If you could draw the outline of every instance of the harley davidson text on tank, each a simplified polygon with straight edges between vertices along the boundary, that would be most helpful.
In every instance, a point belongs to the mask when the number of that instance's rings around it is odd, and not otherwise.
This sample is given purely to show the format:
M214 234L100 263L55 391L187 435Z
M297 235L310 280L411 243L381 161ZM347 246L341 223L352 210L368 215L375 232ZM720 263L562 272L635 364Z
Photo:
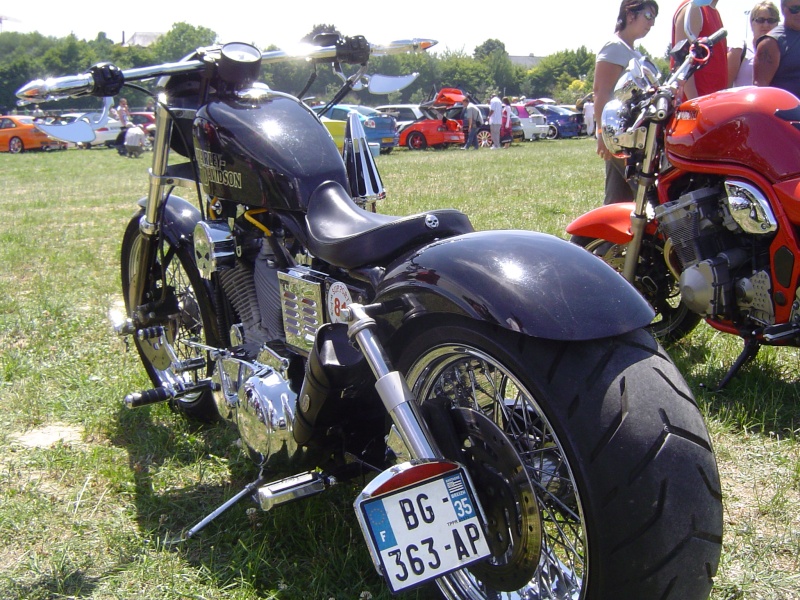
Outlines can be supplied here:
M335 482L368 478L353 505L376 569L394 592L431 582L447 598L660 598L706 599L720 556L722 514L719 479L708 432L681 374L646 329L654 312L628 282L583 250L555 237L524 231L475 231L464 213L443 208L401 218L370 210L384 192L359 119L351 114L342 155L317 115L296 97L258 83L260 64L302 59L333 68L344 81L332 104L362 85L385 95L390 80L366 73L371 55L425 50L434 42L414 39L378 47L359 37L323 36L301 56L236 44L201 49L184 61L124 71L104 62L85 74L29 83L17 93L25 102L81 95L112 96L134 81L160 77L150 190L125 230L122 243L122 287L127 314L118 330L132 336L155 387L125 398L131 408L167 401L191 418L227 420L236 427L258 474L253 482L185 534L187 541L232 504L252 496L264 510L325 491ZM60 133L75 140L84 135L79 124Z

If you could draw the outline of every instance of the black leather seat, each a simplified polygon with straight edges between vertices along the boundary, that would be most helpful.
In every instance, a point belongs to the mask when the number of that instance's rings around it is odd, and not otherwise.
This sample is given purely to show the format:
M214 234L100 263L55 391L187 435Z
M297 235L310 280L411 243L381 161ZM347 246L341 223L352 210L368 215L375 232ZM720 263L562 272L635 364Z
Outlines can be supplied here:
M392 216L368 212L358 207L343 187L338 183L330 181L322 184L314 191L309 200L306 218L309 234L308 250L315 256L333 265L349 269L365 266L385 265L405 250L436 240L474 231L468 217L458 210L445 209L404 217Z

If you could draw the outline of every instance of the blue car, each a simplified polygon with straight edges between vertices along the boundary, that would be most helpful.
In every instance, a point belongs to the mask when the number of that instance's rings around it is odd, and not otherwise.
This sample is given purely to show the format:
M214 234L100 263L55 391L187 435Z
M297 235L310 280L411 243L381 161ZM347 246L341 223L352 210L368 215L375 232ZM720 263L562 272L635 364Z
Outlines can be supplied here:
M399 137L395 118L380 112L373 108L357 105L337 104L324 113L320 113L324 106L316 106L312 109L322 116L335 120L346 121L350 112L354 111L358 113L367 138L367 142L371 144L375 143L380 144L380 150L382 154L388 154L398 145Z
M567 138L578 136L582 133L583 115L574 112L562 107L549 104L540 104L535 107L546 117L549 128L547 139Z

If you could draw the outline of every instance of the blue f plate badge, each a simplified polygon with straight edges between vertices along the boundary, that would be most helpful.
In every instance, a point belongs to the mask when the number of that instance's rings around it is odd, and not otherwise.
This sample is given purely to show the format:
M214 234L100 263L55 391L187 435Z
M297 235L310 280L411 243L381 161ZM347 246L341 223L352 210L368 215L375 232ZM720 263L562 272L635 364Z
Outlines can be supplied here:
M480 507L473 495L467 474L458 464L442 461L416 463L405 463L385 472L370 484L356 501L356 510L376 567L385 577L393 593L416 586L482 559L490 554L481 520Z

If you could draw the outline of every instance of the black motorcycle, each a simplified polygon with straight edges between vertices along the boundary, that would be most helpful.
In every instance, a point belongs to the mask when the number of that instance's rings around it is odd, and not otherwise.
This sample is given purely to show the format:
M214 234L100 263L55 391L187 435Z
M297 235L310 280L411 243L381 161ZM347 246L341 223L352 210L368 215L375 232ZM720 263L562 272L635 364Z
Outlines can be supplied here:
M665 352L646 330L654 315L646 301L610 267L577 246L551 236L523 231L475 231L465 213L443 209L398 218L369 210L383 190L359 120L351 115L342 154L318 116L296 97L257 83L261 63L303 59L332 66L345 82L332 104L366 81L370 54L424 50L435 42L420 39L373 47L361 37L328 38L301 57L239 44L201 49L185 61L124 71L104 62L83 75L31 82L17 96L31 102L78 95L112 96L134 81L160 77L149 193L124 232L121 254L122 286L127 313L119 333L132 336L155 388L125 397L130 408L166 401L193 418L234 422L259 473L257 479L185 534L189 539L229 506L250 495L265 509L322 492L335 482L368 475L369 482L354 504L374 564L394 592L433 581L446 598L666 598L707 598L721 551L722 510L719 478L709 436L688 386ZM344 75L345 65L358 65L351 76ZM180 187L195 203L175 194Z

